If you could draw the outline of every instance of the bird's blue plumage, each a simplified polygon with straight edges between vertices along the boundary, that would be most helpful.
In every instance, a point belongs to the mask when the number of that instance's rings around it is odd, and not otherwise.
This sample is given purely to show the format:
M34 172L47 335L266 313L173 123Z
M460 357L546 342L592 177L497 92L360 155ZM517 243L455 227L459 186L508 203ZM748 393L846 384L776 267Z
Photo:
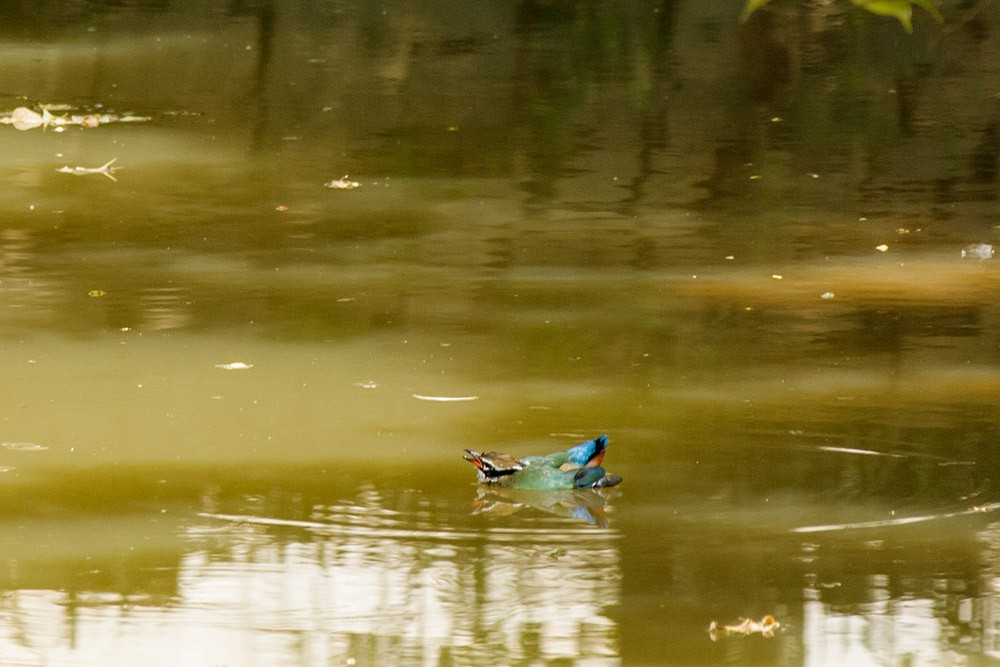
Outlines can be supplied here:
M555 467L580 467L597 465L601 463L608 444L608 438L605 434L592 440L580 444L566 450L546 455L529 456L522 459L526 464L543 464Z

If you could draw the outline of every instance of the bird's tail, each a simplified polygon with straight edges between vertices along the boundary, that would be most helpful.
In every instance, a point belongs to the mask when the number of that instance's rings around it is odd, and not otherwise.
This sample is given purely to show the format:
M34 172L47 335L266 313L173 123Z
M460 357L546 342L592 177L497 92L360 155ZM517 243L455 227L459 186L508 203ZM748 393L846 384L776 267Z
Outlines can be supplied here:
M587 467L593 467L601 465L608 445L608 435L602 435L592 440L573 447L569 451L570 455L569 458L574 464Z

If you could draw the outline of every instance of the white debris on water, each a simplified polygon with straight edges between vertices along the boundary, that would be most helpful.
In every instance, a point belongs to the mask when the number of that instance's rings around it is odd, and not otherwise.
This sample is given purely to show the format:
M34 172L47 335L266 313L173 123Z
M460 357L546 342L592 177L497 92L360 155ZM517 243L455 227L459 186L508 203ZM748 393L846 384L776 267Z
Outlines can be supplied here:
M418 400L438 402L458 402L478 400L479 396L478 395L464 396L433 396L429 395L413 394L413 398Z
M324 184L328 188L346 190L358 188L361 184L356 181L350 181L346 175L339 179L336 179Z
M242 362L234 362L230 363L220 364L215 364L214 367L225 370L247 370L253 367L253 364L249 364Z
M961 250L961 257L983 260L992 258L994 254L994 249L992 245L983 243L970 244Z

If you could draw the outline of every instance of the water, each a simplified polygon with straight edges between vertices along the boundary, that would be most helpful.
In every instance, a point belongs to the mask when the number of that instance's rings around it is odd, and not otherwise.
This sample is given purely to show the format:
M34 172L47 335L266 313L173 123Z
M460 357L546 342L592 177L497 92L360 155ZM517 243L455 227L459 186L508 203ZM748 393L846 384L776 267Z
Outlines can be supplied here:
M998 8L986 3L945 3L940 27L917 8L912 36L894 22L836 4L774 6L740 27L738 3L371 3L251 2L48 2L0 7L0 113L54 104L52 115L108 114L96 127L0 128L0 495L0 665L906 665L989 664L998 655L997 572L997 259L968 247L997 243ZM612 441L605 465L626 480L613 490L514 495L477 488L462 449L550 452L606 432ZM771 615L781 624L774 636L710 638L709 625ZM59 167L99 167L116 157L114 175L60 173Z

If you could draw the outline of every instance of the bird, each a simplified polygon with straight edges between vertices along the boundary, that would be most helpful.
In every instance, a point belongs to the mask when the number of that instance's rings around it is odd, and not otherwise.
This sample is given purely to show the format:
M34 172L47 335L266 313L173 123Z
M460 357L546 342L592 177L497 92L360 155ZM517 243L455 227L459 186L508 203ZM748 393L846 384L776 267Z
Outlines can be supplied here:
M477 478L480 483L493 484L506 488L533 490L552 490L612 487L623 481L619 476L608 474L602 465L609 439L604 435L565 450L546 455L536 455L519 458L500 452L478 452L467 448L465 459L478 469Z

